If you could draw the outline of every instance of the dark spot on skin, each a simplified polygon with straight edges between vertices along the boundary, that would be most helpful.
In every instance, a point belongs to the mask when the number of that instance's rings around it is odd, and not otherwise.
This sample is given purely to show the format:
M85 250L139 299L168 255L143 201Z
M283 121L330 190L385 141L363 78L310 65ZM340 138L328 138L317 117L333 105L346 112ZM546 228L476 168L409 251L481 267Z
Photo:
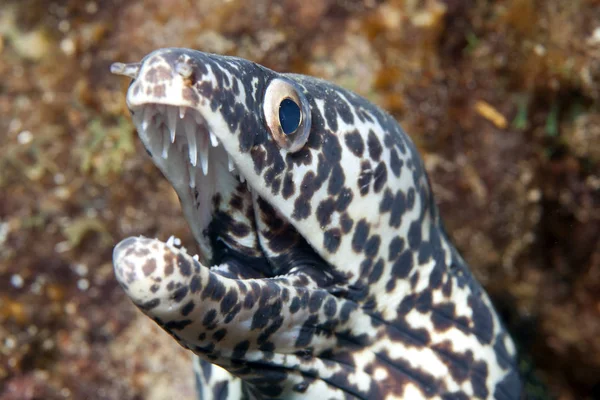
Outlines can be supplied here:
M415 192L414 188L410 188L407 195L406 206L408 210L412 210L415 204Z
M327 198L327 199L321 202L317 208L317 220L322 228L326 226L330 223L332 215L335 209L335 203L331 198Z
M164 257L165 264L166 266L164 270L164 276L167 277L173 274L174 270L172 257L172 253L166 253Z
M337 114L334 105L330 102L326 102L325 105L324 116L327 122L328 127L333 131L337 131L338 127L337 120Z
M173 293L172 298L175 302L179 303L180 301L184 299L188 292L188 288L187 286L183 286L178 289Z
M360 265L359 274L361 276L365 276L369 274L371 266L372 266L373 262L370 258L367 258L362 261Z
M337 305L335 299L331 297L329 297L326 302L323 308L324 312L327 317L333 317L335 314L337 310Z
M433 264L435 265L429 276L429 288L433 289L437 289L441 286L442 282L443 274L443 265L437 263Z
M379 235L372 235L367 242L366 242L364 251L366 256L370 258L372 258L376 256L379 250L379 245L380 247L381 240Z
M345 141L346 145L354 155L360 158L362 157L364 150L364 142L359 132L356 130L349 133L344 136Z
M243 360L246 354L246 353L250 346L250 341L246 340L239 343L234 347L233 352L231 358L234 360Z
M393 238L390 242L388 249L388 261L392 261L396 259L400 253L404 248L404 240L398 236Z
M190 263L182 254L178 254L177 257L177 264L179 268L181 275L186 277L191 276L192 272L192 268Z
M489 392L487 388L487 384L486 379L488 375L488 368L486 363L483 361L481 362L474 362L472 366L473 370L471 374L471 387L472 385L474 395L478 398L489 398Z
M391 192L389 188L384 191L383 198L379 205L379 212L382 214L391 210L393 205L394 197Z
M376 282L381 278L383 271L384 265L384 261L380 258L377 262L373 267L369 276L368 280L369 284L375 283Z
M447 330L453 326L453 320L455 317L455 305L452 303L435 304L432 309L431 320L436 331L442 332Z
M239 211L242 211L243 209L244 204L243 199L239 194L235 193L234 193L231 198L230 202L229 203L232 209ZM216 203L214 209L220 209L220 206Z
M205 315L202 322L203 326L207 327L208 326L212 325L215 320L217 315L217 311L214 309L210 309Z
M338 137L333 133L326 135L323 144L322 153L327 161L332 165L338 164L341 159L341 148ZM335 132L335 128L333 131Z
M226 324L232 321L235 316L241 311L242 307L242 305L238 303L226 314L226 316L223 321Z
M164 328L169 331L179 331L183 330L186 326L191 325L192 321L187 319L186 320L178 321L171 321L165 324Z
M314 312L318 311L322 304L325 297L325 292L324 292L320 290L316 290L311 296L308 304L309 306L309 311L312 313L316 313Z
M273 195L277 195L279 192L281 185L281 178L278 177L273 180L271 188L271 192Z
M194 302L191 300L182 308L181 313L182 316L187 316L194 308Z
M468 303L472 310L473 332L484 344L491 344L493 338L494 324L492 315L487 305L479 298L471 294L468 299Z
M339 195L336 202L336 209L338 212L342 212L346 210L350 204L353 198L353 196L352 191L348 188L344 188Z
M369 233L369 225L365 219L361 219L356 226L352 241L352 247L355 252L360 253L363 249Z
M370 157L375 161L379 161L383 150L381 143L375 134L371 129L368 136L367 143Z
M209 297L214 300L221 300L225 294L225 287L215 275L216 274L209 274L209 280L202 295L202 299L205 299Z
M419 271L415 271L411 276L409 282L410 280L411 289L415 290L416 286L419 281L420 276Z
M343 323L348 321L351 313L358 307L350 301L345 301L341 309L339 317L341 322Z
M315 315L311 315L305 322L301 327L298 337L295 344L295 347L300 348L304 348L308 346L312 341L314 333L315 327L318 321L318 317Z
M237 302L238 300L238 295L237 291L233 289L229 289L229 290L225 296L221 301L220 308L221 313L225 313L232 309Z
M426 242L423 242L421 246L418 249L418 263L420 264L424 264L431 258L432 254L432 249L430 243Z
M426 313L431 309L432 303L432 295L430 290L425 290L419 294L417 302L415 305L415 309L421 313Z
M192 278L189 287L190 285L190 289L191 293L197 293L201 288L200 282L200 277L196 275Z
M394 263L392 267L392 273L395 277L400 278L407 278L409 274L413 267L413 262L412 253L409 251L404 251L398 258Z
M144 79L146 81L149 83L155 83L167 81L171 81L171 74L170 70L166 67L162 66L155 66L149 69L148 69Z
M289 308L290 313L293 314L297 312L300 308L300 301L298 297L294 297L292 300L292 301Z
M138 307L143 310L147 311L151 310L156 307L160 304L160 300L158 299L154 299L142 304L138 304Z
M338 164L333 167L331 173L328 186L328 194L332 196L337 195L342 189L344 185L345 179L345 175L342 167Z
M421 225L420 221L413 221L410 226L409 228L408 235L408 243L410 248L416 250L418 249L421 244Z
M281 194L282 194L283 198L287 200L288 199L295 193L295 185L293 179L293 175L290 173L286 173L286 174L283 179L283 186Z
M156 260L154 259L148 259L144 265L142 269L143 272L146 277L150 276L156 269Z
M245 296L243 305L245 309L250 309L254 306L255 298L255 292L253 291L249 291Z
M384 163L380 162L377 166L374 173L374 183L373 188L376 193L379 193L382 189L387 181L387 169Z
M212 337L216 342L220 342L226 335L227 331L225 328L221 328L213 333Z
M390 168L395 176L398 177L400 176L402 165L403 167L403 161L399 158L396 150L392 149L390 152Z
M334 228L326 231L325 230L323 242L325 248L331 253L335 253L338 249L340 245L341 239L342 234L338 228Z
M296 199L294 206L294 211L292 217L297 220L302 220L308 218L311 212L311 206L309 200L301 196Z
M345 213L341 215L340 219L340 223L342 230L344 234L348 233L352 229L353 223L352 219L349 217L347 213Z
M402 215L404 214L405 210L405 197L403 192L399 190L396 195L393 202L391 212L390 218L389 222L392 227L398 228L401 224Z

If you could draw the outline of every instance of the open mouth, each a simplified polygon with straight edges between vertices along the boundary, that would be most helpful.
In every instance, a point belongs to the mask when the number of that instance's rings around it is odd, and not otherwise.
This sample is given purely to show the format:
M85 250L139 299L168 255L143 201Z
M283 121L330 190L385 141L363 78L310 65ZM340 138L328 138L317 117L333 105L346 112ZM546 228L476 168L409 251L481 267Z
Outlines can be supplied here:
M207 262L213 258L213 250L206 232L215 215L215 198L227 199L234 194L251 202L251 188L218 138L200 112L192 107L148 102L131 106L132 117L140 138L156 165L171 184L180 199L183 211L196 241L200 248L202 261ZM246 221L248 217L238 212L236 219Z

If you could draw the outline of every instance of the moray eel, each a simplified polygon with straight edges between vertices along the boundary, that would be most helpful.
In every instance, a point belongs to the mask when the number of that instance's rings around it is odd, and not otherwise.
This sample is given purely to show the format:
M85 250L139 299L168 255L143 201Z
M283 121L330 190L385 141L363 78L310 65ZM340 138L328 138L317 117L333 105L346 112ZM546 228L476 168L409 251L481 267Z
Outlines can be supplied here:
M170 47L152 52L137 64L112 64L112 72L133 78L127 94L127 104L140 138L153 161L175 189L200 252L192 257L174 237L166 241L141 237L126 238L114 248L113 261L117 280L136 306L197 357L195 364L199 395L203 399L519 399L522 392L515 347L490 300L446 235L421 158L410 138L390 115L356 94L328 82L307 76L277 73L247 60Z

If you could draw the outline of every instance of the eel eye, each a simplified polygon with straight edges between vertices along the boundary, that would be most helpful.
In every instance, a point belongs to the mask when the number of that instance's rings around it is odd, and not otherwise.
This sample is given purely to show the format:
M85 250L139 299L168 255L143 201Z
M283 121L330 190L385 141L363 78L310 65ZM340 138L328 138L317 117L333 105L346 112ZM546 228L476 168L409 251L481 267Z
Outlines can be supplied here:
M266 123L274 139L279 146L291 152L295 152L303 147L307 140L310 132L311 117L309 104L301 90L295 83L286 78L276 78L270 82L265 92L263 108Z

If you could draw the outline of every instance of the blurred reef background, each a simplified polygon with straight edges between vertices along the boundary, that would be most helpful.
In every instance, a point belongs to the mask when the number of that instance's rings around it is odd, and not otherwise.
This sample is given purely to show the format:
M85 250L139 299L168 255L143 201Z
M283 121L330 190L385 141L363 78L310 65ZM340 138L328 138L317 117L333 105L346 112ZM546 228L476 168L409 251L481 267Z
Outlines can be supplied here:
M111 248L123 237L142 234L165 239L174 233L190 248L194 242L181 214L176 195L151 162L135 134L124 102L128 81L108 73L112 61L134 62L159 47L184 47L244 57L276 70L316 75L354 90L394 114L422 152L446 225L458 247L531 354L540 377L559 399L600 399L600 0L391 0L387 1L301 0L151 0L147 1L3 0L0 4L0 399L193 399L193 379L188 354L131 305L112 275Z

